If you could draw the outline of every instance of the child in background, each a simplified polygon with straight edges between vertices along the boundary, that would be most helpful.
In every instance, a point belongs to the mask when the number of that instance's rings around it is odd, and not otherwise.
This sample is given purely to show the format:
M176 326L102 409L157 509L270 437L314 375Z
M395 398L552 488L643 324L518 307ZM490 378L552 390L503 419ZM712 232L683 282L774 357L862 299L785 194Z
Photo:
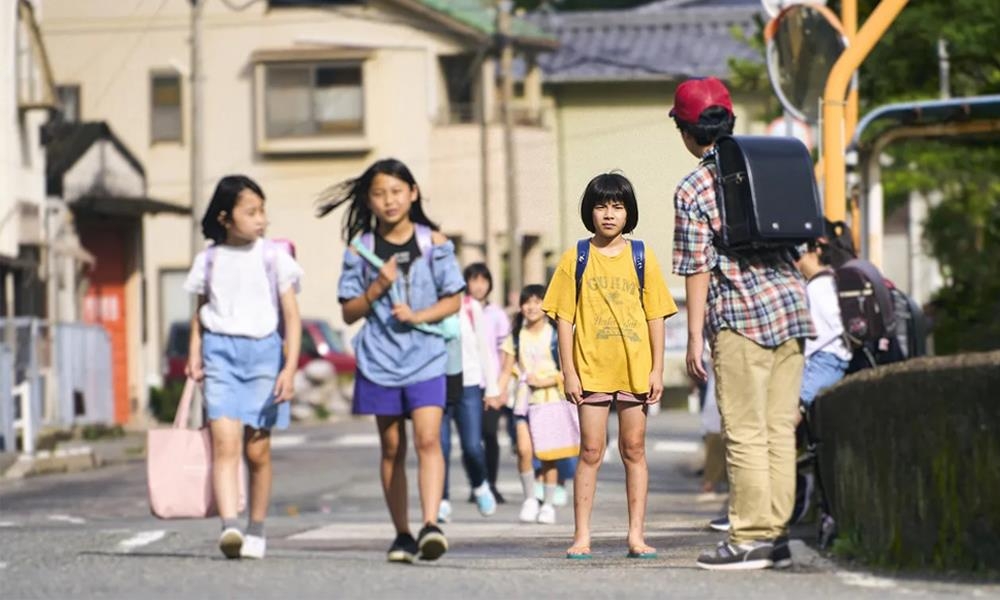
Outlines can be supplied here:
M489 343L489 358L494 373L500 373L500 345L510 332L510 320L503 308L489 301L493 286L492 274L485 263L478 262L468 265L463 272L468 294L480 302L483 308L484 327ZM496 487L498 475L500 454L498 438L499 424L501 415L506 415L508 419L514 418L506 403L507 390L500 387L498 400L500 409L488 402L483 417L482 434L486 460L487 479L497 504L503 504L505 500Z
M845 342L837 289L833 272L816 242L809 242L806 250L795 263L807 281L806 289L812 321L816 329L817 337L806 339L804 349L805 362L799 398L805 409L810 407L818 393L842 379L850 362L852 355Z
M369 240L384 265L376 271L351 247L345 253L338 294L346 324L366 319L354 340L357 368L353 413L375 415L382 456L380 471L386 502L397 534L387 554L390 563L437 559L449 549L446 537L435 523L444 482L444 465L440 437L445 398L446 347L444 337L424 331L422 325L438 323L459 310L464 287L452 244L423 213L420 191L410 170L400 161L386 158L371 165L360 177L337 185L324 195L329 197L317 210L321 217L343 204L349 205L343 233L346 242L360 235L359 241ZM423 526L415 540L409 531L406 467L406 418L412 419L416 450Z
M581 434L581 450L574 483L575 532L573 544L567 551L567 558L590 558L590 519L596 487L596 479L604 454L611 403L615 402L619 421L619 451L625 467L629 520L627 557L654 558L657 551L644 542L644 523L648 485L648 473L645 454L645 434L648 406L659 401L663 387L663 355L666 317L678 312L653 253L644 247L640 241L624 239L623 234L631 233L639 223L637 203L632 184L619 173L598 175L588 183L581 202L581 222L594 235L563 254L544 300L543 309L557 320L561 365L567 397L578 405ZM581 262L584 270L577 275Z
M515 316L511 334L505 339L501 348L504 356L499 387L506 390L516 367L519 377L515 396L517 400L514 409L517 431L518 467L524 495L524 499L519 517L522 522L537 522L543 524L554 524L556 520L554 501L557 479L556 460L541 461L540 472L544 486L544 500L540 504L534 493L535 471L533 465L534 452L530 434L533 425L528 418L528 406L565 401L559 389L561 379L556 351L557 333L554 323L541 310L545 289L542 285L529 285L524 288L520 296L520 312Z
M204 395L213 444L213 488L223 530L218 544L226 558L264 558L266 550L264 523L270 501L272 481L270 430L289 426L289 407L300 346L301 326L296 296L302 270L292 257L263 238L267 223L264 194L257 184L245 176L226 176L218 183L202 221L203 235L214 244L197 255L185 283L185 290L198 296L198 309L192 319L186 375L204 383ZM250 510L245 536L237 521L241 443L250 467ZM286 353L283 360L279 322L282 318L287 332Z

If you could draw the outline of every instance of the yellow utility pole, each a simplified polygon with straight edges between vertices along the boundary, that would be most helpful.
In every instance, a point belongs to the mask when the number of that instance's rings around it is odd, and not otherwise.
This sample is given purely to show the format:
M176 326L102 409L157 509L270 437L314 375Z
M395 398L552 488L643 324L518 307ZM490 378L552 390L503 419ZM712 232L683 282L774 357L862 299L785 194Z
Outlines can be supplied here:
M834 221L844 221L846 206L846 178L845 151L847 139L847 92L852 76L887 29L906 5L909 0L882 0L858 32L852 43L840 56L828 77L824 93L822 111L823 135L822 144L825 214L827 219Z
M514 86L513 77L513 65L514 53L511 29L511 13L513 6L512 0L500 0L497 4L497 33L501 46L501 111L503 122L505 157L507 214L508 220L508 271L509 291L514 295L519 294L522 286L522 250L518 208L516 161L516 155L514 138L513 97Z

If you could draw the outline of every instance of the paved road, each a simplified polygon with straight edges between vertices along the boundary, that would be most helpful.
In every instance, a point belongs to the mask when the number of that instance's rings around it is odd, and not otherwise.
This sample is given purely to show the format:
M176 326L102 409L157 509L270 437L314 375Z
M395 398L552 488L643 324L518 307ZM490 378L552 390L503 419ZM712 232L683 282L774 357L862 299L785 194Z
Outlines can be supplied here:
M160 521L148 516L142 463L131 463L89 472L0 483L0 598L139 598L143 600L185 598L517 598L530 596L548 598L710 598L733 597L804 598L872 598L917 594L927 597L1000 597L1000 586L900 579L842 568L796 543L795 567L785 572L710 573L694 567L694 557L721 537L702 528L719 510L721 502L696 502L696 481L684 473L697 456L697 422L688 415L672 411L652 418L648 445L651 473L649 540L661 553L656 561L625 560L625 507L622 467L613 454L602 470L595 519L594 561L571 562L562 558L572 536L572 510L561 508L556 526L517 524L519 490L512 457L505 452L500 490L512 500L488 520L479 516L472 504L456 502L454 522L445 528L454 549L438 563L403 566L384 563L384 551L393 537L376 479L377 443L371 422L350 420L331 425L294 428L275 437L276 498L268 523L269 557L263 562L225 561L216 549L217 521ZM459 470L452 496L462 498L468 491Z

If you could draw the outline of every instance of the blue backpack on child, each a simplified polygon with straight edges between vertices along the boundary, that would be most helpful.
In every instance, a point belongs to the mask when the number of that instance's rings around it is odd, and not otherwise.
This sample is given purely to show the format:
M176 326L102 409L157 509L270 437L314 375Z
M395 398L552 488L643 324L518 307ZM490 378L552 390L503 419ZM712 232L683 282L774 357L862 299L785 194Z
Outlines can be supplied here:
M640 302L643 303L645 256L644 243L640 240L632 239L630 241L634 267L638 278ZM577 241L577 257L575 275L576 293L576 297L579 298L583 274L589 259L590 247L590 237Z

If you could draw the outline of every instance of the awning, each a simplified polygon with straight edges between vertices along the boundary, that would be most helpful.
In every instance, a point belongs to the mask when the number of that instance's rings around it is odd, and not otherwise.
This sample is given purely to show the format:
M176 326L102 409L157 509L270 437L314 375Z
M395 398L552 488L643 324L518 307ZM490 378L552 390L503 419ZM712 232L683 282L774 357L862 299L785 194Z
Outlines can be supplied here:
M190 208L165 201L146 197L108 197L84 196L68 204L74 212L116 217L140 217L146 214L158 214L163 213L179 215L190 215Z

